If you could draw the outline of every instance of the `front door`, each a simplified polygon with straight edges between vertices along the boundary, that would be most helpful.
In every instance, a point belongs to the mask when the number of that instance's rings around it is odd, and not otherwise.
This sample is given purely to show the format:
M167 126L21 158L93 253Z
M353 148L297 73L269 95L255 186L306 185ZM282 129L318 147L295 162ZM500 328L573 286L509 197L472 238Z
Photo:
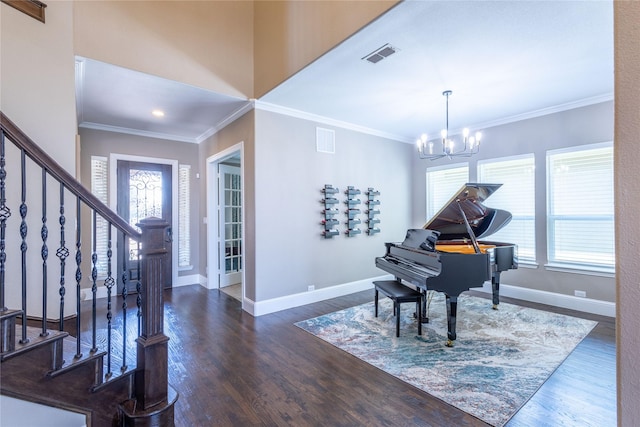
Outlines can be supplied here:
M118 197L117 208L118 214L126 220L134 227L140 220L150 217L162 218L170 224L172 223L171 201L172 195L172 169L172 165L117 160L117 179ZM136 242L126 238L126 242L120 242L118 246L118 261L124 263L127 277L127 292L134 292L137 278L137 257L138 247ZM163 268L164 288L170 288L172 282L171 241L171 227L168 228L166 248L167 252Z
M219 164L219 216L219 255L220 287L241 283L242 277L242 263L243 259L242 250L242 204L241 167Z

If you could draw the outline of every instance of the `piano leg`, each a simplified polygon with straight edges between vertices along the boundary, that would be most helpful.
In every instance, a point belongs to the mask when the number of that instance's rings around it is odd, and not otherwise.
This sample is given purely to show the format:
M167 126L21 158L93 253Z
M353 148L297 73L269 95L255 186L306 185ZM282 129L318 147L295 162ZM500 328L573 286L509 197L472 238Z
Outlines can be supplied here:
M456 327L457 305L457 296L452 296L446 295L447 320L448 324L448 339L445 346L453 347L456 336Z
M498 309L499 301L499 294L500 276L501 272L500 271L496 271L492 276L492 289L493 309L496 310Z
M421 313L420 317L422 323L429 323L428 306L428 291L421 289L420 288L421 295L422 293L421 304Z

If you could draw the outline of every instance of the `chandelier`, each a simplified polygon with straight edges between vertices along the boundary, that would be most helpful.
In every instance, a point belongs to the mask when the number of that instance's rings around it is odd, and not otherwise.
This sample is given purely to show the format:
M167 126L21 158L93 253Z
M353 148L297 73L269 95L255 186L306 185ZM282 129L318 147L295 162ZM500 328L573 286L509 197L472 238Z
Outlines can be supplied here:
M479 152L481 136L481 132L476 132L475 135L470 137L468 128L463 129L461 141L457 141L449 135L449 119L448 115L449 103L449 97L452 93L452 90L447 90L442 93L446 98L446 127L441 132L441 139L429 141L427 135L423 134L417 141L417 146L420 159L436 160L445 157L449 158L460 157L468 157Z

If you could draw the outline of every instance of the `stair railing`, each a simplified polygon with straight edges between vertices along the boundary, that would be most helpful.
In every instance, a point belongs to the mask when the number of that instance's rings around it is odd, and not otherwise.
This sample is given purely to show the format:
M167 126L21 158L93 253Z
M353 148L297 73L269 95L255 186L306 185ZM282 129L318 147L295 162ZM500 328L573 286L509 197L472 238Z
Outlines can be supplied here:
M128 237L138 243L138 271L136 278L138 331L134 394L134 410L124 409L125 415L135 418L134 412L153 412L164 406L166 420L173 419L173 406L178 395L167 385L168 363L167 339L163 330L162 263L165 252L165 231L169 224L159 218L147 218L138 223L139 231L109 208L39 147L7 117L0 111L1 136L0 147L0 314L11 311L6 307L6 291L9 284L9 263L17 263L17 255L11 253L9 246L15 247L15 234L9 234L8 224L15 208L8 201L11 188L7 184L15 178L8 171L6 141L10 141L19 151L19 160L11 159L13 170L19 162L19 187L12 190L19 202L17 209L20 216L19 234L20 238L20 274L21 312L16 317L21 318L20 344L28 343L27 324L31 303L31 294L42 295L42 323L40 337L50 334L47 319L47 289L54 284L49 283L49 246L54 246L60 269L58 288L59 300L59 314L58 325L61 332L65 330L65 311L67 283L67 259L73 255L69 247L75 245L75 310L76 358L81 358L83 322L91 322L91 353L105 350L107 359L106 369L101 381L107 382L117 376L111 370L113 314L112 300L117 290L117 280L113 270L113 230L120 234L123 244ZM92 238L91 265L91 319L81 319L83 256L82 243L83 239L82 216L86 209L90 210L92 236L96 236L97 218L102 218L108 223L107 254L97 254L96 239ZM34 221L30 211L37 174L41 185L40 222L42 283L37 290L27 278L33 267L26 266L33 258L29 252L29 227ZM100 348L96 335L98 320L98 280L97 265L100 257L106 257L107 273L104 284L107 290L106 307L107 341L106 348ZM127 366L127 275L124 264L120 282L122 286L122 332L120 376L132 369ZM59 196L55 206L60 239L51 243L48 216L51 211L51 191L47 189L48 176L59 186ZM75 238L73 244L67 241L67 208L69 195L75 199ZM9 323L2 320L0 351L4 353L15 348Z

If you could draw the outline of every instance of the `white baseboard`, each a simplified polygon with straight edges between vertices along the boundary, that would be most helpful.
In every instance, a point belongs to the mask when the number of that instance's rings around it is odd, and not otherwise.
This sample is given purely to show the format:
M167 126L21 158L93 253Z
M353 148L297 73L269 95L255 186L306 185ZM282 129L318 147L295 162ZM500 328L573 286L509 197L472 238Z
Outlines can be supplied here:
M206 279L203 275L197 274L192 274L194 275L179 276L177 281L172 284L172 288L196 284L206 286ZM97 287L96 298L107 298L107 289L102 283ZM92 299L92 293L91 288L82 288L81 291L81 300L85 301ZM112 293L112 296L115 296L115 293ZM115 286L112 290L115 291Z
M254 316L259 316L320 301L338 297L373 288L372 282L376 280L388 280L394 278L390 275L385 275L352 282L306 292L275 298L268 300L256 302L245 299L243 305L243 309Z
M173 288L178 287L196 284L207 287L206 286L207 281L206 277L200 274L191 274L193 275L179 276L177 282L173 282Z
M615 317L616 313L616 308L615 303L604 301L544 291L504 284L500 284L500 296L508 297L564 308L611 317ZM472 289L491 294L491 283L486 281L482 288L474 288Z

